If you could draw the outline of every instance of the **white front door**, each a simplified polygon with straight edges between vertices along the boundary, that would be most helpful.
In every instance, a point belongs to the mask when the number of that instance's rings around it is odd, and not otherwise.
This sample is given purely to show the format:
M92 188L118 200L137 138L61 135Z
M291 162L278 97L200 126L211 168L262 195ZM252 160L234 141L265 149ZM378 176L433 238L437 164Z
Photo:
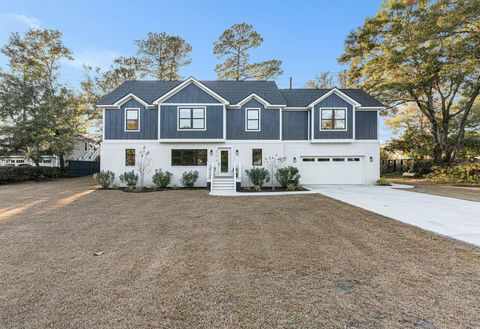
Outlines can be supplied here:
M232 174L231 171L230 149L224 148L220 148L219 151L218 175L223 176L228 176Z

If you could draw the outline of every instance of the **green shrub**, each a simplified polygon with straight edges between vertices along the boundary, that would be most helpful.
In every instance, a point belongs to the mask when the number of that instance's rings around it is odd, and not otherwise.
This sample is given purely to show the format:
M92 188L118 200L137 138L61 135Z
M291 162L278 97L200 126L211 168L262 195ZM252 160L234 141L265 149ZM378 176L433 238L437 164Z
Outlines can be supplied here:
M108 171L101 171L99 172L94 174L94 178L97 183L103 187L101 188L109 189L110 187L113 183L115 176L115 175L112 171L106 170Z
M287 191L295 191L296 189L296 185L291 183L289 185L288 183L286 187Z
M199 176L199 175L198 171L187 171L182 174L181 182L184 187L192 188L195 184Z
M301 191L303 190L303 186L301 184L295 185L297 184L288 184L286 188L288 192L289 191Z
M391 185L387 179L383 178L379 178L376 182L376 185L383 186L389 186Z
M257 191L260 191L263 185L270 180L270 175L268 171L265 168L261 167L254 167L249 170L245 170L245 172Z
M62 172L59 167L47 167L25 166L18 166L16 167L0 167L0 185L5 184L21 182L25 181L47 179L65 177L65 173Z
M436 166L432 167L432 173L428 174L427 178L440 183L455 184L480 184L480 163L464 163L451 166Z
M134 191L136 186L138 182L138 175L132 170L133 171L122 173L119 177L121 182L125 184L128 188L130 191Z
M280 184L283 188L287 188L289 184L296 186L300 183L299 182L300 176L298 168L297 168L293 166L288 166L283 168L278 169L278 171L276 177Z
M155 173L152 178L154 183L157 187L164 188L168 186L169 185L171 181L172 173L168 171L163 172L161 169L157 169L156 168Z
M416 160L413 165L413 170L414 172L419 174L422 176L428 174L432 172L433 162L434 161L428 160Z

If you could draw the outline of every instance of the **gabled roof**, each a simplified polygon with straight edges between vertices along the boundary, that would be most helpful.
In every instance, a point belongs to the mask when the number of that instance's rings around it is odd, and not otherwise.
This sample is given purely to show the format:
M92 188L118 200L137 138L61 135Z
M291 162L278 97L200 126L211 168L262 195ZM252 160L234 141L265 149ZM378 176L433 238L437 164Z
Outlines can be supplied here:
M274 81L202 81L205 85L225 98L229 100L230 104L236 104L252 94L255 94L268 102L275 105L286 104L286 102L282 94Z
M312 103L332 90L333 89L282 89L280 90L287 103L287 107L306 107ZM362 90L358 89L337 89L349 97L360 103L362 107L384 107L384 105L373 97Z
M241 101L253 93L257 95L271 104L280 105L286 104L286 102L274 81L219 81L201 80L199 82L211 90L225 99L231 104L235 104ZM152 81L140 80L138 81L126 81L110 93L100 99L97 105L111 105L129 94L133 94L147 103L151 104L157 99L178 86L185 81Z
M226 100L230 105L234 106L254 94L272 105L285 105L288 107L307 107L324 95L332 91L332 89L279 89L274 81L236 81L196 80L190 78L186 80L166 81L150 80L126 81L110 93L101 98L97 105L101 106L114 105L129 95L133 95L140 99L147 104L153 104L153 102L191 79L209 89L215 94ZM358 89L335 89L348 97L361 104L361 107L372 107L381 108L385 106L373 97L362 90Z
M111 105L131 93L135 95L147 103L152 104L155 99L166 93L184 81L152 81L140 80L138 81L126 81L116 88L111 92L100 99L97 105Z
M175 87L165 94L157 98L152 104L157 104L162 102L166 100L182 90L191 84L195 85L211 96L216 99L220 102L225 104L229 104L229 101L201 82L192 77L190 77Z

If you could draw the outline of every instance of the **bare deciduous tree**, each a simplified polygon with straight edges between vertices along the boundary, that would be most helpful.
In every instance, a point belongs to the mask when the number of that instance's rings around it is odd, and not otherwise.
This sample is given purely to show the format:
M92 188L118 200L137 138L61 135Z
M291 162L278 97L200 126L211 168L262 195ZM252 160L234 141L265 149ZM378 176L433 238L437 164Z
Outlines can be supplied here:
M274 156L270 156L265 158L265 166L269 172L270 174L272 185L272 191L276 190L275 189L275 177L277 177L277 173L279 169L283 167L284 163L285 163L286 157L281 157L276 154Z
M139 174L139 187L142 188L144 187L144 178L151 170L150 166L151 164L150 151L147 151L145 145L139 153L138 152L136 163L136 168Z

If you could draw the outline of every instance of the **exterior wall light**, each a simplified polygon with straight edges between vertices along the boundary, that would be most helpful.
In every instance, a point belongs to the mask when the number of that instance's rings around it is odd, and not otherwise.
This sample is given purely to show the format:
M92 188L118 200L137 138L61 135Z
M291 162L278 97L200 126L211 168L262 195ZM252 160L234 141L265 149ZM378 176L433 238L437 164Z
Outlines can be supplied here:
M235 152L236 156L239 156L239 151L238 148Z
M213 150L210 150L210 156L213 156Z
M373 162L373 158L374 157L370 156L370 162Z
M293 163L296 163L297 161L296 157L293 157Z

